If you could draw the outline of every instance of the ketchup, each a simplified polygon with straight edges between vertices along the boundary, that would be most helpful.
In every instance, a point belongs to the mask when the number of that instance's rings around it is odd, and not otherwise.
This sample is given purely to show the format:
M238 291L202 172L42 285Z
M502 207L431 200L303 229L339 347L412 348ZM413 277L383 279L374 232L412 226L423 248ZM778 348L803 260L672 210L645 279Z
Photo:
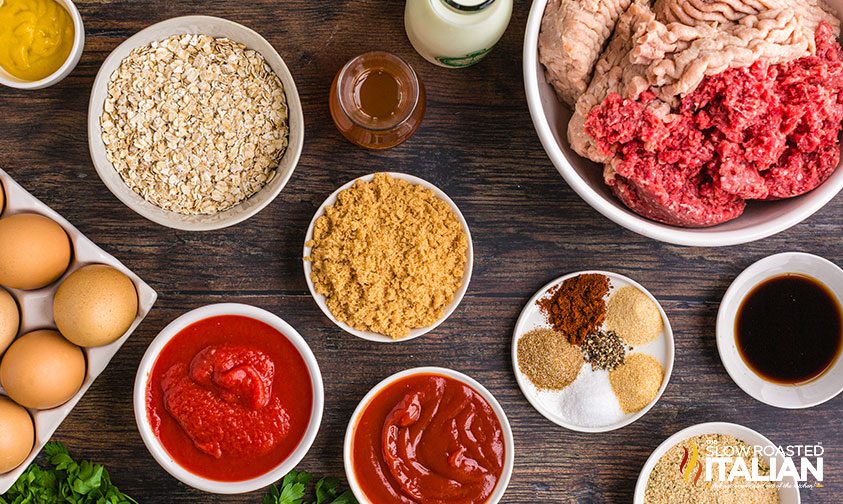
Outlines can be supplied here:
M368 499L377 504L421 503L481 504L488 500L501 477L505 455L503 433L499 419L488 402L471 387L450 377L421 373L398 380L379 392L365 407L355 427L352 440L352 466L358 483Z

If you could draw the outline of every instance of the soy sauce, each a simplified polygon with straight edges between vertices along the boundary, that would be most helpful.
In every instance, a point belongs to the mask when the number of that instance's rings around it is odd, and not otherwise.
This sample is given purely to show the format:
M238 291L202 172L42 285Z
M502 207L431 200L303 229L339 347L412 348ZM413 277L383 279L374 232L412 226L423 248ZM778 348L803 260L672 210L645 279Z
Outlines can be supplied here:
M738 311L735 330L737 346L742 357L752 370L768 381L786 384L799 384L807 382L821 375L835 363L843 345L843 318L839 301L829 288L816 279L798 274L787 274L766 280L754 288L744 299Z

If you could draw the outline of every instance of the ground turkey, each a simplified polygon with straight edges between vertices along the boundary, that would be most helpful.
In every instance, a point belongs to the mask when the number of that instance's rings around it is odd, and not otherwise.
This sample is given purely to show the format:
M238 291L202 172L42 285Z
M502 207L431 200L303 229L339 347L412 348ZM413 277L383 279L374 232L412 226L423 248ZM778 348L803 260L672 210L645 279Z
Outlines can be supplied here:
M596 142L599 149L611 159L605 173L606 182L624 203L639 214L667 224L692 227L710 226L736 218L743 212L746 200L788 198L810 191L828 178L839 163L838 139L843 121L843 54L830 26L823 22L816 31L817 54L774 65L757 62L750 67L729 69L704 79L694 91L683 98L678 109L663 118L647 107L656 95L646 91L635 100L622 98L614 92L586 116L585 130Z

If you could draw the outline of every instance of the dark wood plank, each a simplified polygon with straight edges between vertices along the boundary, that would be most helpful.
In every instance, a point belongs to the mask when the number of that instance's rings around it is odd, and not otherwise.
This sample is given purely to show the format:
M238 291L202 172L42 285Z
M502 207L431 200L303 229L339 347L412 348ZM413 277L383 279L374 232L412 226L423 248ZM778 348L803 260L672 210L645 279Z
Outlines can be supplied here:
M483 63L465 70L444 70L425 63L412 49L403 32L403 1L326 2L253 0L249 2L88 0L77 2L87 25L87 48L76 71L60 85L34 93L0 88L0 167L142 276L161 294L156 307L54 436L79 455L107 463L115 482L144 503L258 502L260 492L242 496L210 496L183 486L164 472L146 451L135 427L131 397L135 370L150 340L171 320L191 308L218 301L248 302L275 312L297 327L313 347L325 377L327 406L322 429L302 467L323 474L342 475L341 445L348 418L359 400L371 386L390 373L418 365L444 365L464 371L486 384L504 405L516 434L516 470L504 502L630 502L638 472L652 449L673 432L701 421L735 421L759 430L778 443L822 443L826 449L826 488L803 491L803 502L836 503L843 494L843 421L840 416L841 398L807 411L781 411L754 401L737 388L721 366L714 342L714 322L719 300L732 278L752 262L771 253L794 250L816 253L843 263L839 226L843 201L839 197L804 223L769 240L721 249L680 248L642 238L603 219L566 186L545 155L532 128L521 80L521 44L530 2L517 2L512 24L500 44ZM86 139L87 108L91 85L102 60L125 38L155 21L195 13L218 15L243 23L263 34L287 61L298 83L306 118L306 148L296 172L280 197L258 216L232 229L196 234L170 230L145 221L122 205L101 183L90 162ZM316 208L335 188L351 178L378 170L401 170L430 180L450 194L470 221L477 262L468 295L456 313L434 333L415 341L383 347L345 335L325 318L307 293L300 258L305 230ZM593 268L614 270L639 280L663 302L676 332L677 358L673 377L661 402L642 420L620 431L599 435L578 434L556 427L533 410L517 388L509 360L511 333L519 311L537 288L562 273ZM367 152L344 142L330 121L326 97L333 75L344 62L358 53L376 49L391 50L412 62L428 88L428 111L421 130L406 144L386 152Z

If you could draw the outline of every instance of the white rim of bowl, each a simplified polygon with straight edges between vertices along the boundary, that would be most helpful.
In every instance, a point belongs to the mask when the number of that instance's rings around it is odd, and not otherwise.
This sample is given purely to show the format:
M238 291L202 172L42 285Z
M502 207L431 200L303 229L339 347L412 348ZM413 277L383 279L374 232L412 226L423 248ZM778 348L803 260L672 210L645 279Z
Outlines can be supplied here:
M321 424L324 406L324 391L321 373L316 359L305 339L289 324L275 314L263 309L239 303L220 303L205 306L192 310L180 316L167 325L149 345L139 365L134 384L133 400L136 423L146 448L162 468L179 481L199 490L217 494L234 494L250 492L273 484L296 467L309 450L316 437ZM196 475L183 467L171 457L149 425L146 398L149 377L161 351L181 330L194 323L209 318L224 315L240 315L266 323L283 334L293 344L304 360L311 377L313 401L309 424L298 446L283 462L266 473L248 480L230 482L213 480Z
M766 399L750 389L739 372L743 370L758 376L739 355L733 366L724 356L728 353L728 345L735 342L734 326L735 319L726 320L728 306L733 303L742 303L745 296L761 283L766 280L784 273L772 272L769 267L785 258L792 257L799 257L825 264L843 278L843 270L833 262L817 255L799 252L786 252L765 257L755 262L741 272L732 282L721 300L718 310L715 326L717 347L721 363L734 383L749 396L765 404L782 409L804 409L811 408L829 401L843 392L843 383L838 384L833 393L823 398L812 401L807 401L798 405L779 403L773 400ZM766 382L773 386L777 386L798 389L801 385L779 385L772 382ZM759 280L749 285L749 279L756 275L762 275ZM743 297L738 298L738 293L746 287L746 292ZM811 381L822 379L827 370ZM819 280L828 285L825 279L815 276ZM843 359L843 354L836 359Z
M511 345L511 358L513 370L517 382L522 394L535 409L544 417L559 426L573 431L585 433L599 433L612 431L628 426L646 415L660 400L671 378L675 357L675 345L672 328L669 319L660 302L645 288L637 282L623 275L612 272L600 270L586 270L563 275L548 283L538 290L524 306L516 322ZM540 401L529 392L528 379L519 369L517 357L517 344L520 334L519 330L525 322L532 307L550 288L564 281L583 274L600 274L606 276L610 279L615 278L619 279L638 289L645 294L655 303L659 310L664 324L664 337L666 341L667 354L664 369L664 377L657 395L647 406L630 417L619 422L604 426L596 427L579 426L568 422L551 413Z
M84 49L85 39L85 32L83 20L76 6L72 0L56 0L68 13L72 20L74 28L74 35L73 44L66 60L55 72L41 79L34 81L27 81L10 79L0 72L0 84L13 88L25 90L33 90L46 88L59 82L69 75L77 65L80 59Z
M534 0L526 26L523 48L523 62L522 69L528 106L535 129L547 155L566 182L584 201L605 217L623 227L643 236L670 244L705 247L738 245L762 239L779 233L802 222L823 207L843 189L843 176L823 196L811 200L785 214L749 229L741 229L726 231L712 231L709 227L705 233L692 229L661 224L609 203L584 180L575 174L574 169L557 143L544 112L538 90L539 84L536 70L538 63L538 35L547 0ZM831 183L828 179L817 190Z
M370 182L377 173L383 173L393 178L404 180L431 190L440 199L447 203L456 215L462 225L467 238L468 245L466 267L461 287L457 292L451 304L437 321L432 325L420 328L412 329L407 337L395 340L385 335L368 331L364 331L353 328L347 324L336 319L327 306L325 296L316 292L314 285L311 278L312 266L310 261L303 260L305 279L311 295L324 314L336 325L344 331L365 340L383 343L398 343L408 341L426 334L435 329L451 316L462 301L468 289L472 274L474 261L473 242L467 221L457 206L446 193L428 181L412 175L396 172L378 172L359 177L348 182L333 192L316 211L306 232L302 258L308 258L311 254L311 247L306 245L313 238L313 230L317 219L323 215L327 207L335 204L339 193L349 188L359 180Z
M634 504L644 504L644 497L651 472L663 455L671 448L682 441L696 436L708 434L728 434L724 431L733 430L741 433L733 436L749 445L745 437L751 437L756 436L768 446L776 446L773 442L759 432L739 424L724 422L706 422L684 428L665 439L650 455L641 470L634 491ZM801 497L798 485L796 489L797 504L801 503Z
M194 15L176 17L161 21L145 28L132 35L111 51L98 70L92 89L88 110L88 144L92 160L99 177L113 195L127 207L146 219L163 226L186 231L209 231L221 229L241 223L258 214L277 198L289 181L299 162L304 144L305 125L300 98L293 76L284 60L273 46L261 35L250 28L230 20L213 16ZM290 77L290 85L284 84L284 91L286 96L288 109L288 143L284 156L291 155L290 170L280 179L280 184L269 192L269 196L264 203L255 206L252 210L237 217L212 223L188 223L162 218L140 206L129 197L115 189L115 185L99 173L106 169L114 171L113 165L106 160L106 166L97 163L93 145L102 143L99 121L89 120L96 108L93 99L95 90L106 85L111 76L104 73L106 68L118 57L116 55L121 48L138 46L136 41L149 32L155 30L164 25L194 22L198 20L204 20L226 25L249 33L266 44L271 49L273 57L277 57L281 67ZM294 144L291 125L295 121L301 132ZM154 207L166 213L184 217L179 213L165 210L156 206ZM273 179L257 192L269 191L267 186L276 180ZM125 184L121 177L120 184ZM261 53L265 60L267 55ZM224 214L228 209L218 214Z
M490 391L476 380L465 374L449 368L429 366L407 369L389 376L378 383L368 392L358 404L351 417L346 430L343 446L344 469L349 486L355 496L361 504L373 504L365 495L357 482L354 471L352 461L351 447L355 428L360 416L374 397L384 389L395 382L407 377L419 374L428 374L441 375L461 382L468 385L483 397L492 407L500 423L503 434L506 453L502 472L494 491L485 504L496 504L503 498L511 478L514 468L515 445L512 430L507 417L501 405Z

